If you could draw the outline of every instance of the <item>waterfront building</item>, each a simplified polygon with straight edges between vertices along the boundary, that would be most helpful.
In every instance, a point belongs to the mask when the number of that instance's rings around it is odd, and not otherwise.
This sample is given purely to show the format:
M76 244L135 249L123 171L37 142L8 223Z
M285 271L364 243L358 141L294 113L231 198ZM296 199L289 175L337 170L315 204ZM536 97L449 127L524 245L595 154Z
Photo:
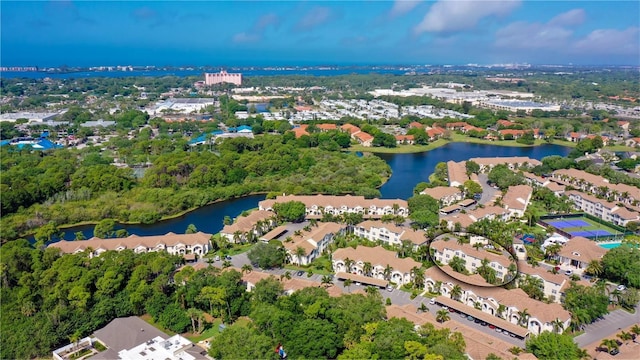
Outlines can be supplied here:
M205 84L210 86L215 84L228 83L236 85L241 87L242 81L242 73L228 73L224 70L222 70L218 73L205 73Z
M272 199L264 200L258 203L259 209L272 211L274 204L295 201L299 201L305 204L306 210L306 217L311 218L321 218L325 214L330 214L335 216L344 214L353 213L361 214L366 218L379 218L385 215L398 215L406 217L409 215L408 204L406 200L398 199L365 199L364 196L357 196L347 195L343 196L325 195L283 195Z
M140 236L134 235L124 238L115 238L103 239L96 237L87 240L77 241L70 241L64 240L48 245L48 247L61 249L62 253L71 254L81 253L88 250L90 259L103 253L110 250L120 251L128 249L138 253L165 251L173 255L192 255L186 257L193 257L195 254L201 256L207 253L211 248L211 244L210 239L212 235L201 232L190 234L177 234L170 232L164 235L152 236Z

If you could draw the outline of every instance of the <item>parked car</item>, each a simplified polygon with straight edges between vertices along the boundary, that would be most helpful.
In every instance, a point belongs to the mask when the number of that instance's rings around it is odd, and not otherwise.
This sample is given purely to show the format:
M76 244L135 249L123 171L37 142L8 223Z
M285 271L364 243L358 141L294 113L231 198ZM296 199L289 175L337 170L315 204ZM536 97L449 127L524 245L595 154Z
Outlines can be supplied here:
M431 298L429 302L430 305L435 305L436 303L435 298Z
M619 291L623 291L627 289L625 285L619 284L621 285L618 285L616 289Z
M393 286L389 285L389 287L388 285L386 289L388 292L392 292L394 290Z
M619 354L619 349L615 348L614 348L610 350L609 354L614 356L618 354Z
M467 315L467 320L470 321L474 321L474 317L470 315L468 317Z
M304 271L299 271L295 274L298 276L303 276L304 275Z
M491 324L490 324L487 326L491 329L496 329L496 326Z
M574 273L573 272L572 270L566 270L565 273L565 275L570 276Z
M232 259L232 257L228 255L226 255L225 258L225 260L227 260L231 261Z
M215 261L220 261L220 256L218 255L215 256Z
M502 331L502 329L496 327L495 330L496 332L501 333Z

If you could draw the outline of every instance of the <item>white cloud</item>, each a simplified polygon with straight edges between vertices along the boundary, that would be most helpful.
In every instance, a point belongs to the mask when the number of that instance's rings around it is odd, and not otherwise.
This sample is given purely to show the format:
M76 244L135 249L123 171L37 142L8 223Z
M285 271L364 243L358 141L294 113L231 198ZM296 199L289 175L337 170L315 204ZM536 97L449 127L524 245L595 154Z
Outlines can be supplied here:
M395 0L392 8L389 14L389 17L394 18L405 14L409 12L422 2L422 0L413 1L407 0Z
M640 58L640 27L630 27L624 30L610 29L598 29L593 31L583 38L574 43L570 50L575 53L588 54L598 53L616 55L635 55L636 59Z
M556 48L565 46L574 32L560 26L539 23L515 22L497 31L495 45L498 47L516 49L520 49L525 48L529 49Z
M419 34L425 32L456 32L474 28L484 18L494 16L503 16L508 14L520 5L520 0L496 1L451 1L441 0L431 6L428 12L420 23L414 27L414 33Z
M550 20L548 23L549 25L564 26L572 26L579 25L583 23L586 17L586 12L582 9L574 9L558 15Z
M295 26L295 29L302 31L306 31L310 30L331 20L332 18L332 13L330 8L324 7L316 6L300 19Z
M241 32L234 35L232 39L234 43L245 43L256 42L260 40L260 36L256 34L253 34L245 32Z
M278 28L281 22L281 20L279 16L273 13L269 13L259 17L254 23L250 30L243 32L237 33L232 37L232 41L236 43L247 43L260 41L269 27Z

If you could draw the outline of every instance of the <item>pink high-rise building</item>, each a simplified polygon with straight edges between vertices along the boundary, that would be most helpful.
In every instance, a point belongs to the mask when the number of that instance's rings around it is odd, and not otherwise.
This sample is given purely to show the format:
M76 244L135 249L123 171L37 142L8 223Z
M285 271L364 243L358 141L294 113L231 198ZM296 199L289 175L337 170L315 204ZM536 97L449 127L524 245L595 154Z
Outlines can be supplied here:
M228 73L223 70L218 73L205 73L205 85L211 85L223 83L231 83L240 86L242 82L242 73Z

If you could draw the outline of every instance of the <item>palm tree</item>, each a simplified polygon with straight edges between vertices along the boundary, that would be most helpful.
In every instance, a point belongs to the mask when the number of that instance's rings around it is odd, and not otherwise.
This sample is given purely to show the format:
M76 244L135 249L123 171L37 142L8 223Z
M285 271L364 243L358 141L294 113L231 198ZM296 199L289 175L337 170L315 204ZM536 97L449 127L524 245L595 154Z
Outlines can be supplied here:
M299 266L300 265L302 265L302 258L305 257L306 257L306 251L303 247L299 246L297 246L295 250L295 256L297 257Z
M351 270L352 265L353 267L354 261L348 258L345 258L344 262L345 268L345 272L350 273L351 271Z
M374 286L367 286L365 290L366 293L371 296L375 296L374 295L379 293L378 288Z
M561 334L564 330L564 323L558 318L554 319L551 324L553 328L554 332Z
M527 308L526 308L521 311L519 311L517 312L518 318L518 325L525 327L528 322L530 315Z
M640 335L640 326L637 324L636 324L630 329L633 334Z
M619 346L616 340L612 339L603 339L600 344L600 347L603 347L607 349L607 352L609 352L614 349L619 349Z
M413 278L413 282L414 288L421 289L424 287L425 278L424 275L422 268L412 267L411 272Z
M343 284L344 286L347 290L347 292L351 292L349 290L350 287L353 283L354 282L350 279L345 279Z
M442 310L438 310L436 314L436 320L441 323L443 323L449 320L450 320L449 312L447 310L441 309Z
M591 356L586 349L580 348L579 348L576 353L576 357L581 360L591 359Z
M433 288L433 292L436 293L440 294L442 285L442 281L436 281Z
M591 275L597 277L602 274L603 270L604 270L601 261L597 260L598 259L594 259L589 262L589 263L585 271L586 272Z
M392 272L393 272L393 267L389 264L388 263L383 272L384 279L388 281L390 280Z
M370 276L373 268L372 269L372 264L369 262L364 262L363 267L363 272L365 276Z
M562 249L562 245L558 244L554 244L549 246L545 249L545 255L548 257L546 258L550 258L557 255L561 250Z
M450 260L448 265L455 271L461 273L465 273L466 267L466 261L461 258L457 256L455 256Z
M241 267L241 270L244 275L245 272L248 273L252 271L253 269L253 268L250 264L246 264Z
M331 276L328 275L324 275L321 280L321 284L324 286L328 287L332 285L333 285L332 279Z
M190 308L186 310L186 315L190 318L192 326L192 332L195 333L196 333L196 319L198 318L200 310L195 308Z
M462 288L457 284L453 286L453 287L450 294L452 299L458 301L460 301L460 298L463 292Z
M505 305L501 304L500 303L496 312L498 316L499 317L504 319L504 313L506 312L507 308Z
M621 339L621 340L626 342L632 339L633 337L633 335L629 332L622 331L621 333L617 334L617 337Z
M236 230L233 234L233 239L235 243L241 243L242 241L242 232L238 230Z

